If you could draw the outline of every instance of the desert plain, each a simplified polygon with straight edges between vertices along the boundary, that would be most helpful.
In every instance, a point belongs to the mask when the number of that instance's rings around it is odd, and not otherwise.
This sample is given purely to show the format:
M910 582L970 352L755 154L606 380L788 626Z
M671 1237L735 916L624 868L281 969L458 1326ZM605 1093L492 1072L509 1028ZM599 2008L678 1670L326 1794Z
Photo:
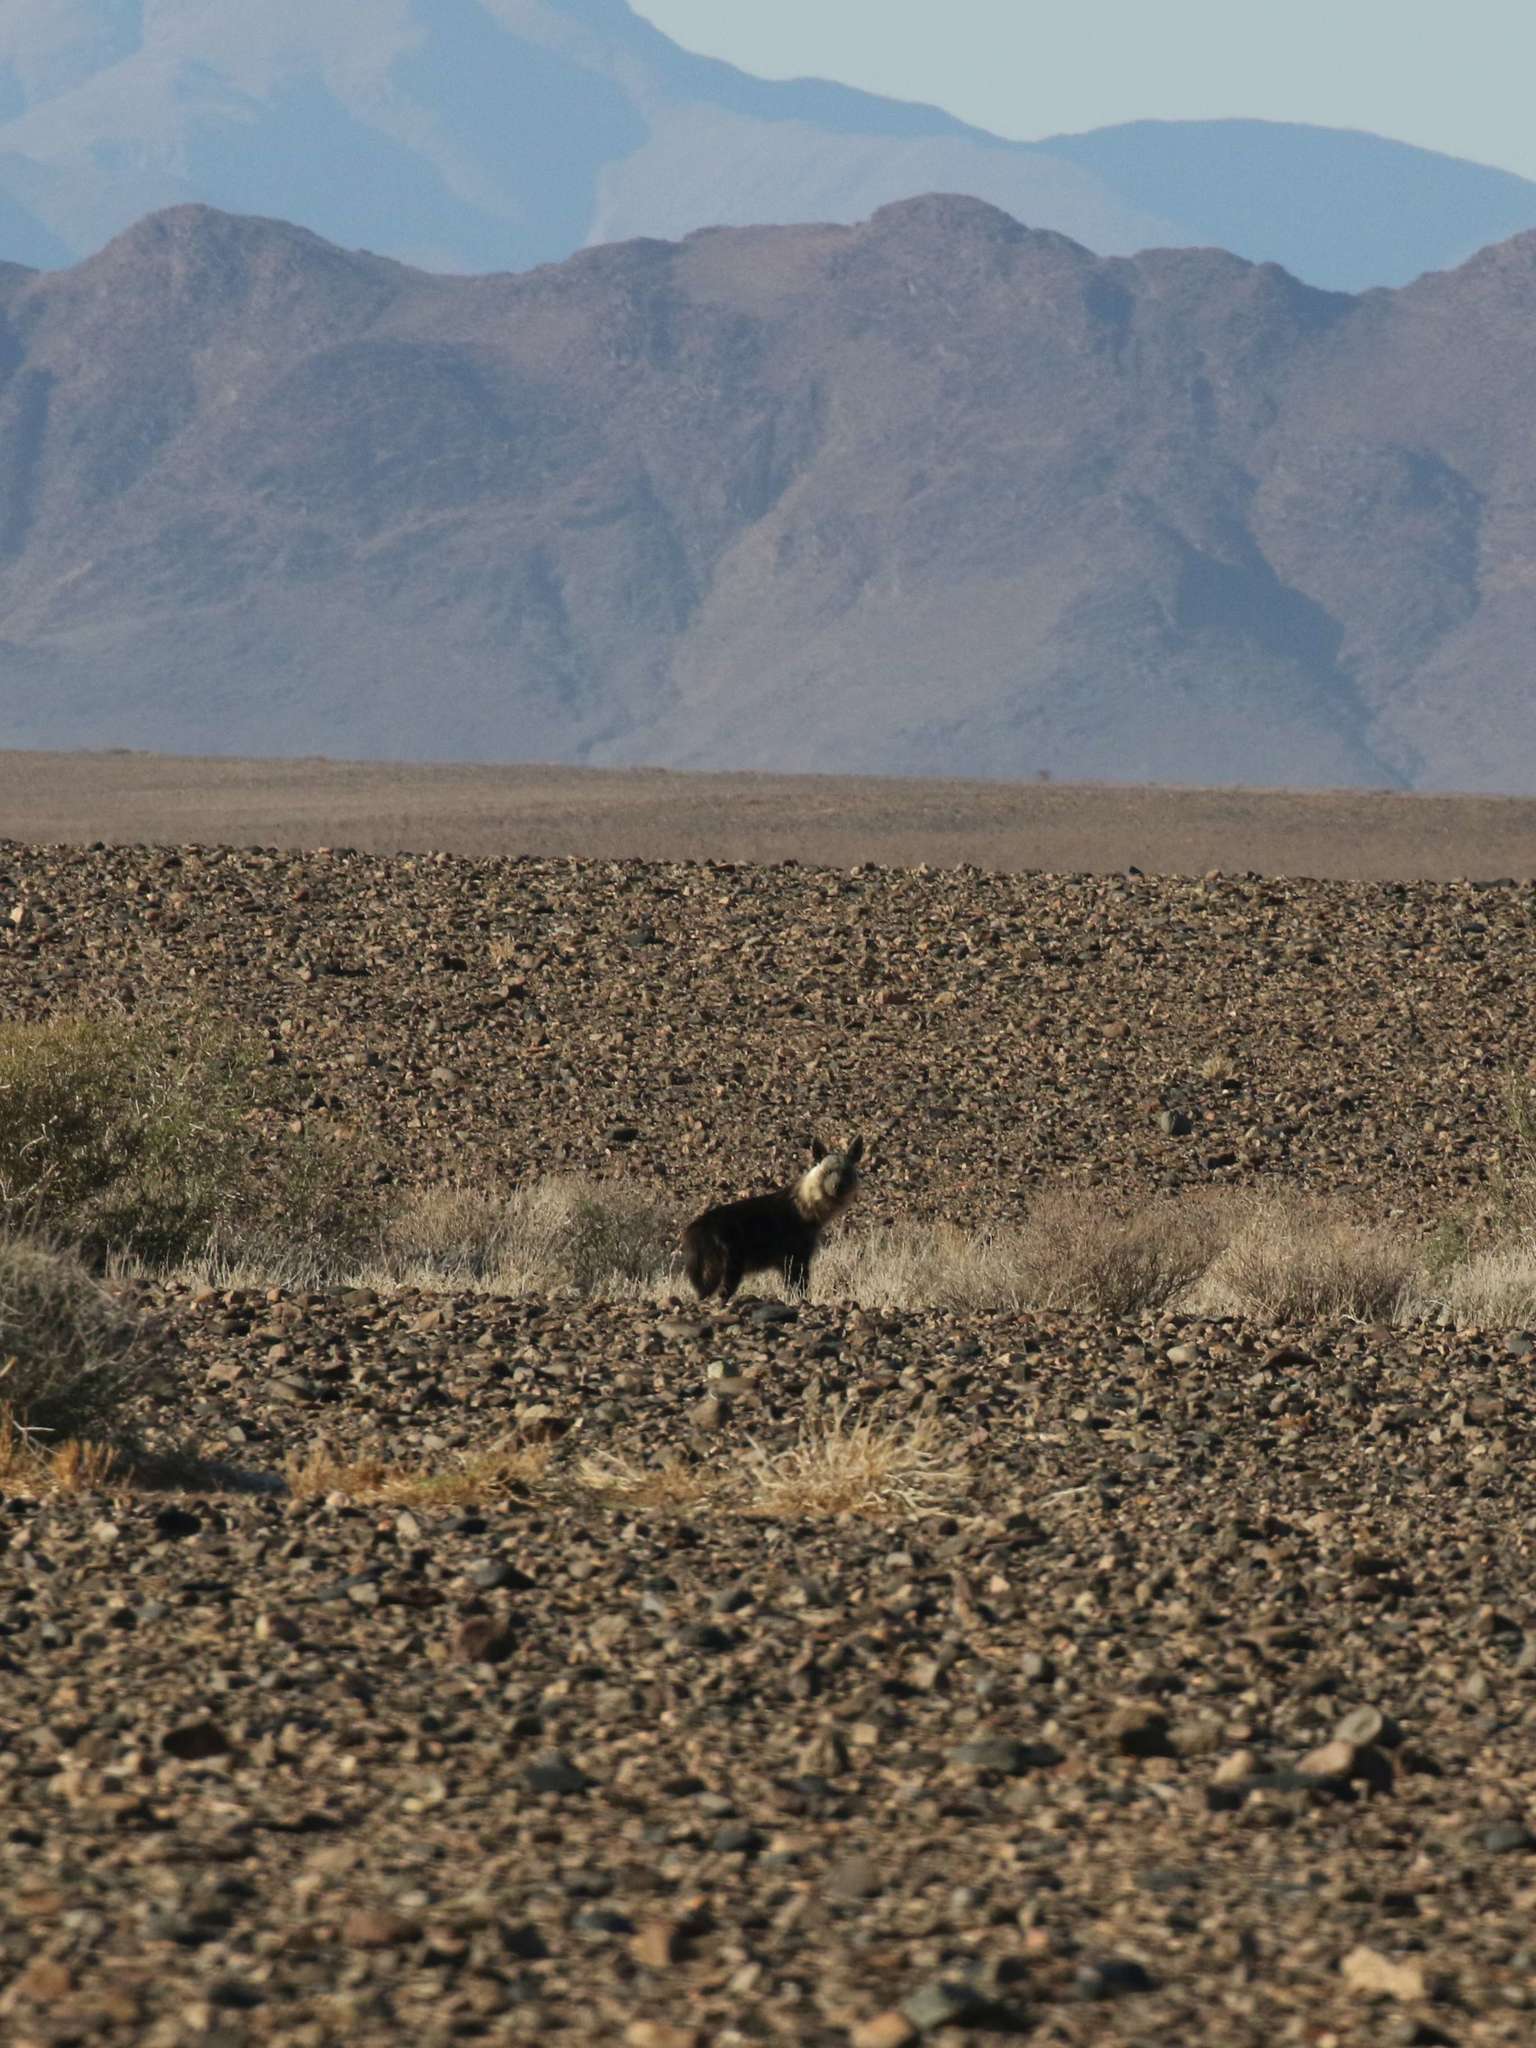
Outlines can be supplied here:
M1531 1591L1534 1319L1475 1314L1432 1286L1369 1313L1052 1301L839 1297L833 1250L805 1302L747 1290L723 1311L667 1283L606 1294L255 1266L124 1277L157 1369L130 1420L146 1477L0 1492L0 2026L16 2044L226 2048L566 2040L655 2048L1021 2039L1054 2044L1485 2044L1529 2041L1536 2009L1536 1614ZM672 1217L792 1172L809 1132L867 1137L867 1184L839 1242L915 1230L980 1241L1067 1197L1106 1217L1301 1199L1409 1248L1519 1237L1536 943L1530 806L1415 798L1283 798L1003 789L846 791L630 777L606 804L580 778L396 772L7 756L0 820L0 1003L7 1018L187 1005L236 1020L266 1047L310 1133L364 1150L380 1202L573 1181L622 1187Z

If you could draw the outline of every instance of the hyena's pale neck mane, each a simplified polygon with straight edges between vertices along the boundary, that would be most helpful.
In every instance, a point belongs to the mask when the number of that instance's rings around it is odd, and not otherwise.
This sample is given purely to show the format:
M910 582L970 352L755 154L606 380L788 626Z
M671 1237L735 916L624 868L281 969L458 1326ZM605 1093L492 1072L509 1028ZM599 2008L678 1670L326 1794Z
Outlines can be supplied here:
M795 1208L806 1221L819 1226L831 1221L851 1199L857 1177L837 1159L830 1156L819 1161L800 1177L792 1196Z

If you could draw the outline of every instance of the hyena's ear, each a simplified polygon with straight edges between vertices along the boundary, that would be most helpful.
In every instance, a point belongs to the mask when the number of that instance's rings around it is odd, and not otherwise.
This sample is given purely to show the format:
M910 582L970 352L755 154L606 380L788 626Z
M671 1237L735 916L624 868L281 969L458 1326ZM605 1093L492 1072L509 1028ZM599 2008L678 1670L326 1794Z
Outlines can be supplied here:
M864 1146L864 1141L861 1134L855 1138L847 1149L846 1158L850 1164L856 1164L862 1157Z
M828 1148L816 1137L812 1134L807 1141L811 1160L813 1165L817 1164L824 1158L828 1156Z

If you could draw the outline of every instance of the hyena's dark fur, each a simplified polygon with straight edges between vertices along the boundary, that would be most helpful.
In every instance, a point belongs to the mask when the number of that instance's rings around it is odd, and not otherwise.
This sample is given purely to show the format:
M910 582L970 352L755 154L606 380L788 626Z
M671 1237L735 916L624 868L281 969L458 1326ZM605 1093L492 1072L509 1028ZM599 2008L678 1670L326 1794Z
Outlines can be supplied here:
M851 1201L858 1186L863 1137L836 1153L812 1141L812 1165L791 1188L714 1206L692 1221L683 1233L682 1252L687 1276L701 1299L715 1294L728 1302L746 1274L777 1269L791 1288L804 1292L823 1230Z

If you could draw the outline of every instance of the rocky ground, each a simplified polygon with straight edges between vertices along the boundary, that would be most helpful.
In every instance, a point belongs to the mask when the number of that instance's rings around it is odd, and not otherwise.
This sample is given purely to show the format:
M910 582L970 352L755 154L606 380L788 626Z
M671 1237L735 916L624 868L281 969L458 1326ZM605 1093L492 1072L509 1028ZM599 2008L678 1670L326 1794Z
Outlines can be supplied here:
M300 2044L566 2040L658 2048L1016 2037L1063 2044L1522 2043L1536 2025L1536 1618L1530 1597L1532 1334L795 1309L200 1289L145 1285L162 1382L137 1419L143 1445L217 1461L225 1486L0 1500L0 2032L17 2043ZM871 1133L870 1214L1009 1215L1065 1173L1126 1199L1163 1186L1300 1181L1419 1226L1495 1197L1510 1079L1529 1072L1532 891L704 868L0 849L0 997L8 1011L191 994L245 1017L291 1065L312 1122L376 1133L395 1180L579 1166L663 1184L684 1204L770 1176L808 1121ZM917 1437L938 1415L940 1458L879 1513L829 1521L709 1491L842 1416ZM468 1502L432 1486L496 1444L527 1462ZM370 1501L342 1482L373 1460L419 1482L409 1498ZM322 1449L338 1485L268 1491Z
M0 844L0 1003L11 1016L148 996L203 1003L266 1036L317 1123L375 1141L400 1181L520 1177L561 1167L617 1174L675 1189L680 1204L780 1180L809 1130L867 1133L869 1215L944 1215L977 1228L1021 1210L1043 1182L1069 1175L1128 1198L1154 1189L1273 1180L1356 1196L1377 1216L1401 1210L1430 1223L1480 1195L1510 1138L1505 1092L1536 1060L1536 884L1364 884L811 869L160 849L32 850Z

